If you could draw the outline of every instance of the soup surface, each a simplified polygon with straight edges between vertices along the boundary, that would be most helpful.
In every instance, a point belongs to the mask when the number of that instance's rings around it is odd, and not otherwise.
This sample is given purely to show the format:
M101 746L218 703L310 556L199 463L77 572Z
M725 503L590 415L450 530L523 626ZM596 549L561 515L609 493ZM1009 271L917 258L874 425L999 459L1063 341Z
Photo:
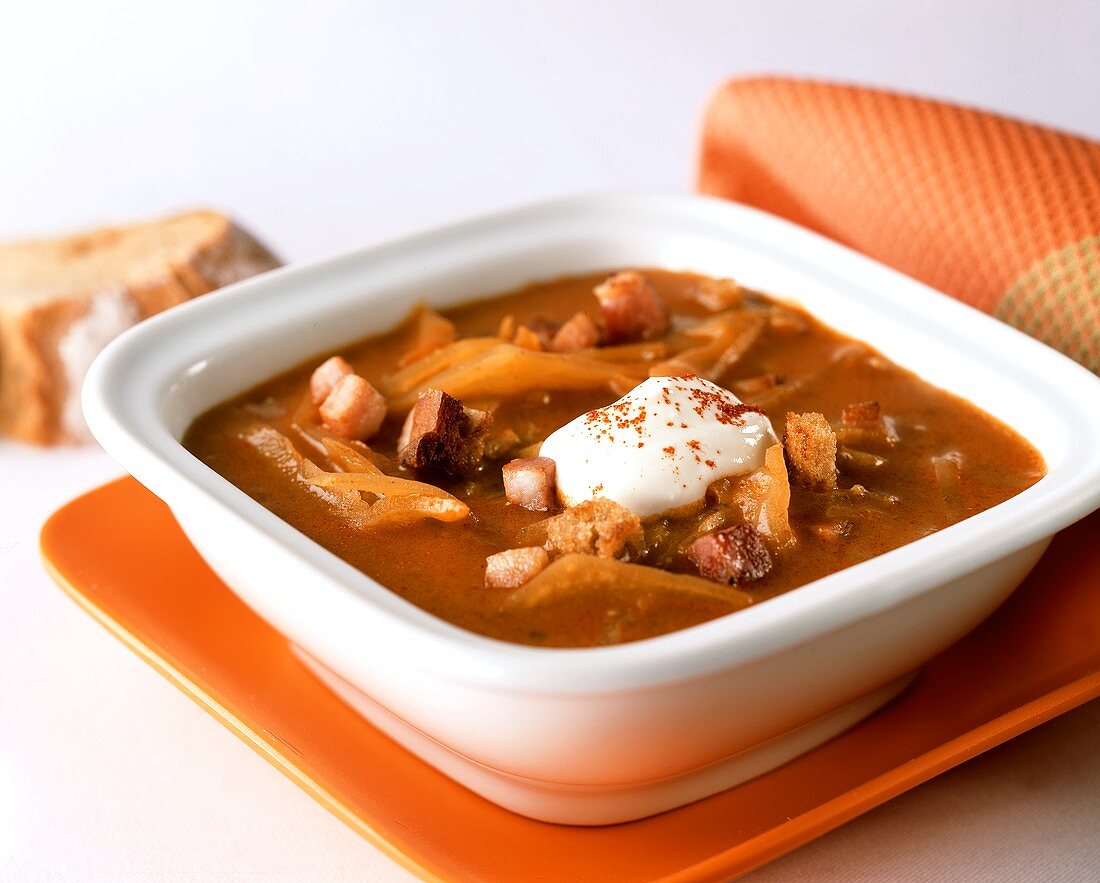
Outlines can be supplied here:
M843 336L798 308L724 281L686 273L646 270L555 279L438 314L420 307L399 328L292 369L199 417L183 441L194 455L297 529L414 604L468 630L508 641L547 646L591 646L642 639L722 616L923 537L1012 497L1042 478L1045 466L1038 452L1005 424L888 361L870 346ZM660 434L666 431L720 440L704 451L692 437L678 447ZM681 422L673 419L671 399L702 403ZM600 411L635 389L657 398ZM547 446L559 459L539 458L541 443L568 424ZM584 435L601 420L611 429L595 441ZM676 506L651 511L666 490ZM591 483L593 467L618 489Z

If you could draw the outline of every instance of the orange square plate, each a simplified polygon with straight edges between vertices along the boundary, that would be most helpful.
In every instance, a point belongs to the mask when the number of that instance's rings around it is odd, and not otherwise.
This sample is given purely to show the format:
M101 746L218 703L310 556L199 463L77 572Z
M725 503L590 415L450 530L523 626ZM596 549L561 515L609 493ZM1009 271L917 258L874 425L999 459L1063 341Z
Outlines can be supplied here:
M574 828L533 821L503 810L457 785L382 735L338 700L297 662L286 640L252 613L209 569L178 528L166 506L132 479L118 480L73 501L52 516L42 530L42 550L51 575L72 598L126 644L340 818L397 861L426 879L525 880L536 863L542 880L608 879L696 881L726 879L765 863L950 768L1100 694L1100 512L1061 533L1027 581L989 621L927 665L918 681L900 698L847 733L776 770L722 794L646 820L603 828Z

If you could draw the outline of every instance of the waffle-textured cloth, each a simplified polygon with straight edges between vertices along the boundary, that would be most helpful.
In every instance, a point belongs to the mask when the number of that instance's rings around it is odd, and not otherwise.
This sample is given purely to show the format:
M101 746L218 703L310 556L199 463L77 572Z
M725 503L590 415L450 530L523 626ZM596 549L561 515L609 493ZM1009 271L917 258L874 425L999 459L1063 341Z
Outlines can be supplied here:
M1004 320L1100 373L1100 144L1049 129L950 104L869 89L779 78L732 80L716 94L707 111L702 140L698 188L704 192L754 205L827 235Z

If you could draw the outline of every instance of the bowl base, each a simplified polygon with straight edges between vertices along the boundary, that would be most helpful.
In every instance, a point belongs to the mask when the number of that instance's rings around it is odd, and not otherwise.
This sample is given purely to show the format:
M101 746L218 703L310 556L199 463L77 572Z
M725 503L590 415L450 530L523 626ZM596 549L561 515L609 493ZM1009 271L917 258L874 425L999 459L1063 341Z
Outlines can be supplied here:
M802 725L721 760L669 778L646 783L623 785L568 785L529 779L497 770L454 751L403 720L295 645L293 652L313 674L351 708L399 744L453 780L490 801L519 814L542 821L560 824L593 826L615 824L644 818L714 795L763 774L811 750L848 729L893 699L915 679L914 671Z

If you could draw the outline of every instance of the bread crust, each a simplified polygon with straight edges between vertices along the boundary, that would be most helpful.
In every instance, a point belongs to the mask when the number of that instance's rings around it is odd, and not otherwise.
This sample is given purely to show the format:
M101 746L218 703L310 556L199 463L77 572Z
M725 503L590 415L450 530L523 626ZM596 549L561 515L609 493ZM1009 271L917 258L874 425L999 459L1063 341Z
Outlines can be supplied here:
M20 290L0 293L0 434L38 445L84 442L90 439L79 412L80 383L88 361L112 337L134 323L191 298L279 265L277 257L229 219L214 212L193 212L154 222L63 237L53 241L0 247L0 279L31 262L54 259L49 271L50 293L20 300ZM66 282L63 258L67 250L84 258L100 249L108 264L122 243L138 257L148 240L148 249L155 259L160 251L176 253L161 260L143 261L140 272L121 259L116 267L99 268L96 283L89 285L74 268L72 282ZM188 242L173 242L171 250L156 241L157 230L186 221L196 228Z

